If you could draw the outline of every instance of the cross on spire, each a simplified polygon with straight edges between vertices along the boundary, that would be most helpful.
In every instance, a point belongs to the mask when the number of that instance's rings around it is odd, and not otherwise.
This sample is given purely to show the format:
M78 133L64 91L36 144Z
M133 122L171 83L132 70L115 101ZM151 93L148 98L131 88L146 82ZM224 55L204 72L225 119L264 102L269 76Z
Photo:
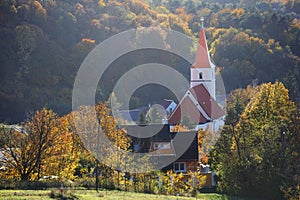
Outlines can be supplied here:
M200 22L201 20L201 27L203 30L204 26L204 17L201 17Z

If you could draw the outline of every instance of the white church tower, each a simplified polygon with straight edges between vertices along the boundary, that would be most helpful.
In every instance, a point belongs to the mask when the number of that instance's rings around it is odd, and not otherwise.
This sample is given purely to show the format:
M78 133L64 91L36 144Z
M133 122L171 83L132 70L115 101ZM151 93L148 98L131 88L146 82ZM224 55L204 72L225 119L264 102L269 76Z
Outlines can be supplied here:
M199 35L198 47L197 50L194 63L191 67L190 72L190 87L192 88L198 85L203 84L206 88L210 94L213 99L216 99L215 90L216 90L215 85L215 66L211 61L207 45L205 33L204 28L204 18L201 18L201 27Z
M204 28L204 20L205 19L201 18L202 24L199 35L198 45L194 63L190 69L190 88L185 94L169 117L167 122L172 125L181 124L182 116L186 115L189 116L192 121L199 125L194 129L209 129L213 132L217 132L224 125L224 121L225 113L219 105L216 100L216 78L215 71L216 67L211 61L210 55L208 50L206 38Z

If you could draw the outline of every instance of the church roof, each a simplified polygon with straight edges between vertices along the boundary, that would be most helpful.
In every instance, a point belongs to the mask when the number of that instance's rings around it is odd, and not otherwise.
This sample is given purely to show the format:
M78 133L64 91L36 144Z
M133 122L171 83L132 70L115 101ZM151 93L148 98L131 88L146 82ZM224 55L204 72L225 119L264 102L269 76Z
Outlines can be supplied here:
M170 115L169 120L169 124L179 124L185 114L187 116L196 124L203 124L218 118L226 114L224 112L214 99L212 97L207 90L203 84L201 84L189 89L177 106L172 114Z
M190 90L193 94L193 95L198 101L200 105L204 110L207 115L213 120L225 115L225 113L212 96L210 95L208 91L203 84L200 84L190 89Z
M193 103L191 99L187 97L184 97L183 99L175 109L175 110L171 115L169 118L169 124L179 124L182 119L183 116L185 115L191 118L189 119L191 120L196 124L200 123L202 124L207 122L208 120L201 114L197 108L197 106Z
M214 66L210 59L209 51L208 50L206 38L204 29L203 26L200 30L199 37L198 46L196 54L194 63L192 66L192 68L210 68L213 66Z

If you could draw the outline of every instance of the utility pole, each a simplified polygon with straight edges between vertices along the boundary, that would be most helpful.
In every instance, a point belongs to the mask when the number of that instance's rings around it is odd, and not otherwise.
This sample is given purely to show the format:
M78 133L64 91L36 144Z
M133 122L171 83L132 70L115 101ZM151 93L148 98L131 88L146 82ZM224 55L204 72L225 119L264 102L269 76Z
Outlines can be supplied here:
M96 180L95 181L96 187L96 191L99 192L98 187L99 189L99 155L98 151L99 153L100 141L100 116L98 119L98 123L97 138L96 154L96 161L95 172L95 176Z
M281 130L281 141L282 145L281 143L282 150L282 154L281 167L281 173L283 173L285 169L284 170L285 166L285 139L286 131L286 127L282 127Z

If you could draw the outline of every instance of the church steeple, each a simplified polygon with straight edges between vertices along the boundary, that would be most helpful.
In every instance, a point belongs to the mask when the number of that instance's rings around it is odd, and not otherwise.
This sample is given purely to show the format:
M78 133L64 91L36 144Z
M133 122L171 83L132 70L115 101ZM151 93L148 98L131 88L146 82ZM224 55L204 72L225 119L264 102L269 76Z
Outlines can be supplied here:
M202 16L201 21L201 27L200 31L199 36L198 46L195 58L195 61L193 65L192 64L192 68L209 68L213 67L210 65L213 63L211 63L208 49L207 44L204 28L204 19Z
M211 61L209 53L205 34L204 25L204 18L201 18L201 28L199 34L199 38L197 50L196 52L194 64L191 67L191 75L190 86L191 88L201 84L203 84L206 88L212 97L215 99L215 66Z

